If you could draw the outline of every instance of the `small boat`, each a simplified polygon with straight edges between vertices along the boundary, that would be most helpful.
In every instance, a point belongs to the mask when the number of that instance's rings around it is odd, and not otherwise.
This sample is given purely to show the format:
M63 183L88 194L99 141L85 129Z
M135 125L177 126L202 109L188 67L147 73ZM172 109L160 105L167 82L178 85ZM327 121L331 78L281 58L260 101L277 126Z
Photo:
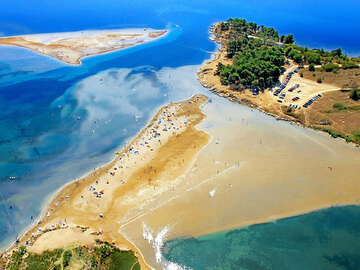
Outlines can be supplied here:
M16 177L10 176L12 177L9 177L10 180L16 180Z

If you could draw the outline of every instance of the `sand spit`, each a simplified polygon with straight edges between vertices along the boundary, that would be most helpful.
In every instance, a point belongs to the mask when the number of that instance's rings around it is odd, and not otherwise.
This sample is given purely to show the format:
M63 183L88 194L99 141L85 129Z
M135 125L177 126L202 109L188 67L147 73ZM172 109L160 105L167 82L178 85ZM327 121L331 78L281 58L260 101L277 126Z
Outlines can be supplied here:
M149 42L164 35L169 31L165 30L140 29L122 29L118 30L81 31L75 32L54 33L44 34L38 34L23 36L4 37L0 39L0 44L7 45L12 45L27 48L39 53L49 56L69 64L76 65L81 64L80 59L87 56L95 55L122 49L136 45Z
M29 251L40 252L49 249L76 244L91 244L96 239L113 243L120 248L126 250L137 250L135 246L117 231L123 224L146 213L148 203L156 201L163 193L172 190L174 180L185 171L189 164L202 147L206 145L209 138L207 134L194 128L205 117L199 107L207 102L207 98L199 94L187 101L170 104L161 108L146 128L122 151L117 152L117 157L109 164L66 186L55 195L38 223L21 238L18 245L27 245ZM149 268L143 259L138 256L143 270ZM162 240L158 237L153 240L160 245Z
M140 217L129 222L121 230L142 252L146 260L157 269L162 268L165 262L158 264L154 255L154 249L142 236L143 222L154 231L159 231L170 223L172 229L167 236L167 240L180 237L189 237L202 235L259 223L269 222L282 218L302 214L329 207L360 203L360 185L358 181L360 158L359 149L346 144L339 140L330 139L327 135L276 120L266 116L256 110L228 102L227 100L214 97L212 102L203 108L207 118L197 127L210 135L212 139L197 155L185 173L178 178L174 193L163 193L156 203L151 203L152 208Z
M199 107L208 100L200 94L199 99L195 96L190 101L171 104L160 109L148 126L123 151L119 151L118 156L112 163L67 186L56 195L45 212L42 221L22 238L19 244L29 244L29 250L40 252L48 248L80 243L92 243L96 239L115 243L119 248L136 250L143 269L156 268L181 269L176 263L163 261L162 241L178 237L195 236L283 218L337 205L359 204L360 185L358 181L360 158L359 149L319 133L267 117L255 110L229 102L216 96L201 111Z

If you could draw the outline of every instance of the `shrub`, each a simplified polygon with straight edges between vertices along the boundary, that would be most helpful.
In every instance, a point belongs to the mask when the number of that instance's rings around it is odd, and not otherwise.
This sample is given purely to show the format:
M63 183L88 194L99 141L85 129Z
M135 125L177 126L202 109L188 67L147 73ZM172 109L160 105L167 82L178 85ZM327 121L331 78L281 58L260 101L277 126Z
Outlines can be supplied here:
M327 63L329 64L324 64L326 65L322 66L321 70L323 71L330 72L336 70L337 70L341 67L339 65L332 63Z
M304 77L304 75L302 71L300 74L300 77Z
M358 101L360 98L360 90L356 88L352 90L350 94L350 98L356 101Z
M359 68L359 66L355 63L351 61L344 61L343 65L342 63L342 68L344 69L348 69Z
M311 63L309 66L309 71L315 71L315 67L314 64Z
M317 80L318 83L322 83L322 78L320 77L318 77Z
M333 106L334 109L341 109L346 108L340 103L335 103Z

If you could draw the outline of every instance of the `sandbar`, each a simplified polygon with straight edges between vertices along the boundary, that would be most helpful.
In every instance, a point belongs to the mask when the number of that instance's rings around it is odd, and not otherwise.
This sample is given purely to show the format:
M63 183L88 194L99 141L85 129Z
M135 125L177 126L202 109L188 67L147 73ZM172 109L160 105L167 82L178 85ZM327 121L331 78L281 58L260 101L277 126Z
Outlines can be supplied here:
M217 97L203 108L207 118L197 127L212 136L210 142L199 152L184 175L178 178L174 191L163 194L147 213L125 224L121 230L143 253L147 261L158 269L162 268L156 261L153 247L142 237L143 223L153 230L154 237L167 225L170 229L164 240L182 237L192 237L267 222L273 222L279 219L302 214L330 207L338 207L342 205L359 204L360 196L360 185L358 180L360 159L359 149L339 140L331 139L328 135L277 120L256 110Z
M87 56L91 56L126 48L136 45L150 42L165 35L169 31L165 30L158 30L143 28L145 29L122 29L100 30L54 33L19 36L4 37L0 38L0 44L17 46L27 48L38 53L43 54L72 65L77 65L81 64L80 59Z
M195 126L201 122L204 117L200 107L208 101L204 95L197 95L192 98L183 102L172 103L161 108L148 125L124 150L116 152L117 156L111 163L90 173L86 176L65 186L55 195L42 215L33 228L26 232L19 241L18 245L26 245L28 251L40 253L45 250L74 245L95 244L95 240L107 241L124 250L132 249L139 258L142 269L149 268L140 255L140 251L118 231L122 225L147 212L147 209L151 203L156 203L158 197L172 189L174 180L184 172L200 149L208 143L209 137L205 132L197 130Z

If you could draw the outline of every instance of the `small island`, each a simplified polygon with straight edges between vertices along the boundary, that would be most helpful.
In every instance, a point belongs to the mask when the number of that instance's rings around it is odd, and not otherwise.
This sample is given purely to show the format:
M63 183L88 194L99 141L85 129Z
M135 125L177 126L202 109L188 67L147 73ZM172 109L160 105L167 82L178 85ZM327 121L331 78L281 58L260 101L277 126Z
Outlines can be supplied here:
M359 87L360 81L359 58L349 58L340 48L332 51L321 49L311 49L296 45L293 35L281 35L273 28L260 25L241 19L230 19L225 22L217 23L210 28L214 37L209 38L222 46L213 59L205 64L198 73L199 82L211 91L230 100L251 106L283 120L291 121L300 125L327 132L333 137L340 137L350 142L360 145L360 94Z
M17 46L27 48L34 51L51 57L66 63L73 65L80 65L81 63L80 59L87 56L96 55L122 49L136 45L150 42L164 35L169 31L165 30L158 30L148 29L130 29L110 30L84 31L57 33L38 34L23 36L4 37L0 39L0 44Z

